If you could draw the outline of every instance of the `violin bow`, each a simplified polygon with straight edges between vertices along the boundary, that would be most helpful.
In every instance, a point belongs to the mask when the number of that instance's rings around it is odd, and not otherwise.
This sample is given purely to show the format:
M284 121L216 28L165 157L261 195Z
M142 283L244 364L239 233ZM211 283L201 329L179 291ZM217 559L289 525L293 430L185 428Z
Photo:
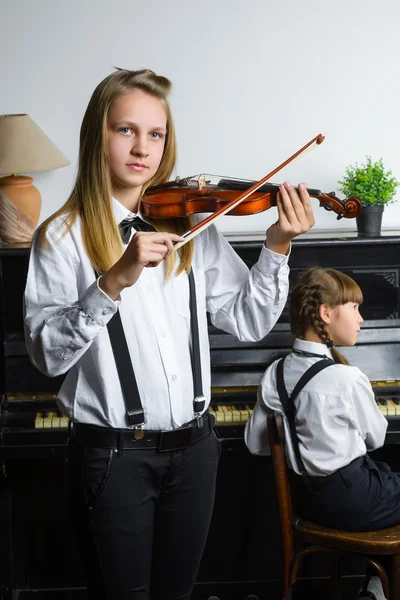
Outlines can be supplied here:
M322 134L319 134L284 162L233 200L224 206L223 206L217 211L210 215L180 236L185 240L174 244L173 250L174 252L207 228L218 219L227 213L249 197L254 192L258 189L272 177L284 168L290 163L315 147L323 142L325 138Z

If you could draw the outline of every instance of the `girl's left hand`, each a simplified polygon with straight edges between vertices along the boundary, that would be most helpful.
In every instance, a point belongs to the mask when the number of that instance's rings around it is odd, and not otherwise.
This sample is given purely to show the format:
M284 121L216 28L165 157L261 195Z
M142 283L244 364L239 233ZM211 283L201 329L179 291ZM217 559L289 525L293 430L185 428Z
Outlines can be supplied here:
M265 244L267 248L275 252L283 254L287 254L292 239L297 236L308 231L315 223L313 212L309 195L305 183L300 183L298 187L299 194L289 181L279 186L279 191L277 197L278 220L267 229L267 238Z

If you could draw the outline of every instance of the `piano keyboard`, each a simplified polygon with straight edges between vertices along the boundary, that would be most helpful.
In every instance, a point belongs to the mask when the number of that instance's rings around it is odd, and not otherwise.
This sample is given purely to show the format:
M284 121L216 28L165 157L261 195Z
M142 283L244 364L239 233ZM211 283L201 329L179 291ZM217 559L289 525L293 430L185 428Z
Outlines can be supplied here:
M218 405L210 404L210 412L215 418L215 424L219 426L238 425L245 425L252 413L253 409L252 405ZM377 397L376 402L381 413L386 417L391 417L400 416L400 397L389 398Z
M210 413L215 417L215 421L219 426L226 425L245 425L253 410L250 405L210 405ZM58 412L48 412L45 411L36 413L35 422L35 429L50 429L67 428L69 423L68 417L62 415Z
M251 405L238 404L230 405L215 404L211 403L209 409L210 414L215 417L215 424L219 426L245 425L252 413L253 409ZM68 417L64 416L59 412L55 411L44 411L36 413L35 424L35 429L63 429L68 428L69 421ZM400 398L393 398L377 397L376 400L379 410L385 417L400 416Z
M224 405L210 404L209 411L215 418L215 424L219 426L245 425L252 413L253 409L251 405L238 404L234 405Z
M68 428L69 422L68 417L64 416L58 412L51 412L37 412L35 420L35 429L51 429Z
M400 416L400 398L387 398L377 397L376 400L378 407L380 411L385 417L396 416Z
M210 405L210 413L215 417L215 421L219 426L226 425L245 425L253 410L250 405ZM35 420L35 429L51 429L68 428L69 421L68 417L62 415L58 412L37 412Z

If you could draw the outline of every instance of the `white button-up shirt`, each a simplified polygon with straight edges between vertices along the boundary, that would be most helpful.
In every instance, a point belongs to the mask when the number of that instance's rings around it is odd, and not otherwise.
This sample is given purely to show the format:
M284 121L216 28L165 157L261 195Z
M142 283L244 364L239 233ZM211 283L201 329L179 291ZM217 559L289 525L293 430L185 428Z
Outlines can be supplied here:
M336 364L328 367L313 377L300 392L294 402L296 409L295 421L300 453L307 473L316 476L327 475L348 464L354 459L383 445L387 427L387 421L377 406L371 385L366 375L362 373L358 367ZM245 442L252 453L261 455L270 453L267 428L267 415L270 409L284 414L276 386L276 369L278 361L275 361L265 372L258 391L258 399L251 418L246 425ZM299 350L320 355L320 357L308 357L292 352L286 359L284 365L284 381L289 397L302 374L313 364L322 358L332 358L330 350L323 344L296 339L293 348ZM299 473L291 439L288 421L284 415L286 452L291 468Z
M33 242L25 294L25 334L28 351L33 364L42 372L50 377L68 373L58 394L58 406L72 421L122 428L127 427L125 404L106 325L116 311L120 313L144 411L146 429L161 430L173 429L193 419L193 382L190 351L190 318L188 277L186 271L165 281L165 264L143 270L138 281L133 286L122 291L120 301L114 302L98 287L92 267L83 246L79 219L68 232L59 218L48 227L49 246L42 248ZM203 386L208 405L210 398L210 359L206 312L210 313L213 324L243 340L255 341L265 337L280 316L286 301L288 289L288 257L262 248L258 262L250 271L223 236L212 225L195 238L193 270L195 276ZM117 201L113 200L117 223L133 215Z

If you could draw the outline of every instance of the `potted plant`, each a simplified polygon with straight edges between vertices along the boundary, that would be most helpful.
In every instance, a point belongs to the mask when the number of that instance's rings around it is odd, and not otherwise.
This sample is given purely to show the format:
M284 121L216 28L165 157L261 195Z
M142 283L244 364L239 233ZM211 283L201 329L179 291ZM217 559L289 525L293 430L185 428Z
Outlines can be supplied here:
M374 163L370 156L366 156L366 160L365 164L359 165L357 163L346 168L345 175L342 179L338 181L341 187L339 188L347 197L352 196L356 196L361 200L362 208L360 215L356 218L357 222L358 235L361 237L372 237L380 235L383 210L385 205L393 201L397 188L400 184L392 175L392 170L385 170L382 158Z

